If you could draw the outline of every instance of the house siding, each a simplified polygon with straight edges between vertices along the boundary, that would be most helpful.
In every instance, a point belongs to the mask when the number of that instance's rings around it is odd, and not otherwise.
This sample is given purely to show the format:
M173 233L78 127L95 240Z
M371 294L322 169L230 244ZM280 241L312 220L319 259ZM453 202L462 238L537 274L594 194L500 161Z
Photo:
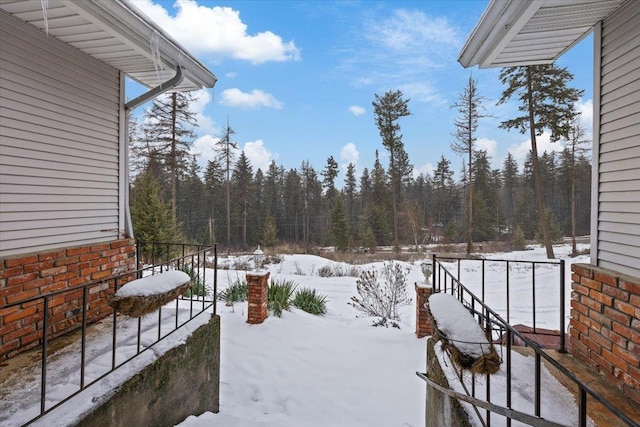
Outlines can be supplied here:
M90 57L0 11L0 142L0 257L110 241L120 238L121 210L119 205L120 107L121 99L119 71Z
M600 76L596 94L599 90L598 154L593 158L597 163L597 207L596 228L597 236L596 265L606 268L636 277L640 277L640 207L640 148L638 144L640 137L640 75L637 71L640 67L640 2L629 2L601 24L599 57Z

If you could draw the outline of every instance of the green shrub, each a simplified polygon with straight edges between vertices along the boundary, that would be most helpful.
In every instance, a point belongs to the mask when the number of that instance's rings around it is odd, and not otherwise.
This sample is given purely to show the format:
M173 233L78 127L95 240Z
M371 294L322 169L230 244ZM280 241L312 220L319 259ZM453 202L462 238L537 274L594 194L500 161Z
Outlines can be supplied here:
M247 300L247 295L248 291L247 282L243 280L236 279L232 284L225 289L219 292L217 298L219 300L230 302L238 302Z
M296 292L294 299L293 297L292 305L311 314L318 315L322 315L326 313L326 305L327 297L323 295L318 294L315 289L303 288Z
M288 280L274 280L268 288L268 307L276 317L281 317L283 310L290 310L293 296L297 286L295 282Z
M182 270L189 275L191 279L191 286L187 290L184 295L185 298L192 298L195 296L203 296L207 295L207 290L204 282L199 275L199 272L196 271L189 266L185 264Z

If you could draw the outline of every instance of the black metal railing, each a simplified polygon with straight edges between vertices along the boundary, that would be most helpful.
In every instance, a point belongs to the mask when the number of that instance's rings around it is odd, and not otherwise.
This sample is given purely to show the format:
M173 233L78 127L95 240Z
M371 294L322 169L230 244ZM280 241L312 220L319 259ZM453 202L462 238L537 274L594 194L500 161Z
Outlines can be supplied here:
M542 346L514 328L509 322L485 303L482 298L476 295L461 283L459 263L456 276L435 255L433 258L434 274L433 278L434 292L446 292L455 296L469 311L483 328L489 341L506 345L503 356L505 363L506 384L505 391L506 395L504 407L491 402L491 375L481 376L484 381L484 396L480 396L476 375L465 376L461 370L456 369L458 377L466 392L466 397L460 393L442 390L424 373L416 373L435 388L446 394L472 404L481 423L486 426L491 426L491 414L504 416L508 427L513 419L533 425L566 425L547 420L542 417L543 390L541 376L543 362L553 367L571 383L573 383L578 391L578 420L567 425L587 426L587 406L596 401L610 412L612 419L617 419L631 427L638 425L623 412L588 385L582 382L567 369L543 350ZM522 408L514 409L512 405L513 385L512 347L516 337L527 347L531 348L534 354L534 400L531 412L526 412ZM560 282L564 282L564 264L559 262L561 278ZM562 291L561 305L564 306L564 291ZM481 413L479 408L484 409L484 418ZM464 381L471 382L467 387Z
M38 386L33 388L39 389L39 408L36 412L34 403L37 398L31 394L24 396L21 405L26 405L24 413L19 415L20 420L14 424L25 426L34 422L145 352L202 313L210 311L212 315L216 315L217 279L217 250L216 246L169 244L163 244L165 248L180 248L179 256L173 257L154 257L154 264L75 287L52 292L2 306L0 310L16 308L20 310L37 307L33 320L39 326L40 362ZM108 306L107 301L119 288L134 279L158 274L169 270L183 270L191 276L191 287L184 296L175 299L175 309L169 304L157 309L157 317L152 314L134 319L119 314ZM53 321L57 308L58 301L66 301L65 311L69 309L69 302L77 301L76 308L68 311L72 327L63 330L66 336L73 332L81 334L72 354L64 356L73 359L73 364L79 371L79 388L62 398L58 395L50 397L48 387L49 363L52 356L49 346L56 342L57 328ZM87 378L88 334L92 323L99 320L102 325L111 319L110 331L101 333L111 334L109 347L100 351L111 351L110 364L97 377ZM127 342L126 352L118 334L125 332L132 334L126 338L136 342L134 346ZM166 316L175 316L175 322L167 326ZM170 313L163 318L163 310ZM157 334L148 332L157 328ZM104 314L95 311L103 309Z
M505 308L495 309L506 319L507 323L512 324L512 317L513 303L512 293L514 289L513 282L517 280L517 291L527 289L530 293L531 311L531 317L527 323L531 325L531 334L558 336L558 351L566 353L566 327L565 304L566 296L565 273L565 261L539 261L496 259L476 259L457 257L439 257L433 255L432 260L434 267L434 292L450 291L454 277L457 283L463 282L476 284L475 291L482 303L487 303L487 292L498 293L503 293L504 297L502 303ZM558 301L557 310L559 314L556 322L550 325L546 323L546 328L541 328L538 315L537 297L545 298L545 302ZM539 283L542 279L557 281L557 290L555 295L540 295ZM503 275L501 281L488 283L487 276L488 269ZM467 277L463 277L463 272L468 270L464 267L475 264L480 264L480 278L477 277L477 269L471 269ZM445 261L455 263L456 274L451 273L451 268L444 265ZM499 305L494 301L493 306Z

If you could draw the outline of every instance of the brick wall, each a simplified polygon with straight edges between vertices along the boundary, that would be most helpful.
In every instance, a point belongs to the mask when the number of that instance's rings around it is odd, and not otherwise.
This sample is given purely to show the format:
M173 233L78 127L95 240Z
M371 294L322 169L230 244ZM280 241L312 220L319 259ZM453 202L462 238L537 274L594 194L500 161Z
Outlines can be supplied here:
M418 338L421 338L432 334L432 328L429 313L426 307L427 300L433 291L433 287L422 286L415 283L416 297L416 334Z
M269 272L254 272L246 274L248 293L247 297L248 303L248 316L247 323L254 324L261 324L268 316L268 282L270 274Z
M585 264L573 264L572 269L572 286L570 331L571 353L595 369L612 383L616 384L631 399L640 404L640 280L605 269Z
M73 290L81 285L127 272L135 269L135 244L133 240L125 239L106 243L60 249L45 252L0 259L0 361L39 344L42 337L44 302L39 298L31 302L6 308L7 305L52 292L68 289L70 291L57 294L49 299L48 333L50 338L60 335L72 329L82 321L82 306L83 292L82 288ZM112 313L111 309L107 304L106 296L113 293L114 282L110 280L88 288L88 298L87 317L89 322L94 322Z

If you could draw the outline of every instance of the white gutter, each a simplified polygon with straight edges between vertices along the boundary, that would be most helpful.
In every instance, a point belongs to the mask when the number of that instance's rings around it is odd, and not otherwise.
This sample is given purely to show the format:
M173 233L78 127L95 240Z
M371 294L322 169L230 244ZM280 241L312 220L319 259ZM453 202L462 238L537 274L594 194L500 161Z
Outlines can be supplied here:
M481 68L488 68L500 52L518 33L543 4L546 0L492 0L473 30L459 55L458 61L464 68L477 65Z

